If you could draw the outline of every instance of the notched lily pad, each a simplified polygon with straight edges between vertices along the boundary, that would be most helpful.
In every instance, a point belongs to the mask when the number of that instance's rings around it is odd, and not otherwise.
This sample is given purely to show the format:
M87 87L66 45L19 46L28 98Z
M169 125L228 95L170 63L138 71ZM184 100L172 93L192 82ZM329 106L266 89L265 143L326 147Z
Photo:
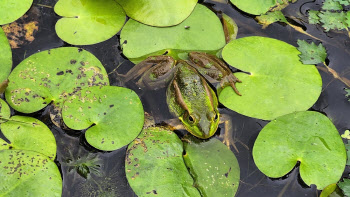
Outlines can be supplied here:
M298 111L304 111L308 109L317 101L322 89L322 81L319 73L315 66L311 65L305 65L300 62L298 56L300 53L295 47L279 40L269 38L252 36L254 37L247 37L234 40L224 47L222 54L223 58L227 63L236 68L249 73L235 73L235 76L239 78L242 82L235 85L243 96L238 96L231 87L224 88L219 94L219 101L230 109L247 116L261 119L270 120L283 115Z
M0 71L1 69L0 76L0 83L7 79L8 75L9 75L12 67L12 53L11 48L8 41L6 36L2 28L0 28ZM0 1L0 5L2 4Z
M62 113L64 122L70 129L80 130L90 128L86 131L85 136L89 144L100 150L105 150L109 151L118 149L128 144L137 137L141 130L144 122L144 115L142 103L135 92L127 88L112 86L107 86L105 87L92 87L86 88L71 97L64 103L63 111Z
M147 129L144 129L138 137L128 147L125 164L126 176L134 192L139 196L153 195L174 197L183 196L199 197L201 196L199 192L193 185L194 181L188 172L182 157L183 151L183 145L181 141L174 132L162 127L151 127Z
M31 6L33 2L33 0L15 0L17 1L9 0L3 0L1 1L0 2L0 25L10 23L16 20L26 13L29 9Z
M125 56L132 60L139 58L138 61L141 61L151 54L154 55L161 55L168 51L174 51L175 55L167 54L175 57L177 53L180 53L186 51L216 51L222 48L225 44L225 37L222 25L218 17L210 10L203 5L197 4L197 5L191 15L184 21L177 26L161 28L148 26L131 19L126 24L121 32L121 37L120 42ZM151 39L144 39L146 38L153 38Z
M292 170L298 161L300 161L300 176L307 185L315 184L320 190L330 184L338 182L344 170L346 163L346 151L342 140L337 130L331 121L325 116L317 112L304 111L306 112L298 112L282 116L267 124L262 130L256 140L253 149L253 155L254 161L259 170L269 177L276 178L283 176Z
M109 85L108 76L103 66L99 60L89 52L75 47L69 47L65 48L59 48L40 52L29 57L23 61L14 69L9 77L10 83L5 93L6 99L10 106L16 110L25 113L30 113L35 112L45 107L52 102L55 109L51 118L57 123L56 119L60 120L61 114L60 110L64 101L71 95L80 91L83 87Z
M123 27L126 17L124 10L115 0L105 0L101 1L97 0L59 0L56 4L54 9L57 14L64 17L58 21L56 25L56 31L59 37L66 42L76 45L86 45L95 44L106 40L112 37Z
M124 9L129 17L142 23L153 26L171 26L179 24L183 21L190 15L194 8L198 0L175 0L177 1L169 0L116 0Z
M49 128L45 124L40 121L36 119L31 117L18 116L14 116L6 122L1 124L0 125L1 130L4 135L10 142L9 144L4 140L0 138L0 150L12 149L19 150L28 150L37 152L47 156L52 160L54 160L56 156L56 147L57 149L55 138Z
M60 173L55 163L45 156L39 153L33 151L23 150L2 150L0 153L0 176L1 180L0 189L0 193L4 196L16 197L19 196L23 197L40 196L44 196L61 197L62 189L62 182Z
M11 113L10 109L6 102L0 98L0 124L7 121L10 117Z

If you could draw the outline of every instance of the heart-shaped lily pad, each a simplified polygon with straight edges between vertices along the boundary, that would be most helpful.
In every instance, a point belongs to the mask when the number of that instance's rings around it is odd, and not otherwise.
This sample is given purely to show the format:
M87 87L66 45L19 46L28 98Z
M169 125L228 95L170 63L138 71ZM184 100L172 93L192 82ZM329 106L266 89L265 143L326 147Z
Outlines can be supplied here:
M104 1L96 0L59 0L56 4L54 9L57 14L64 17L57 22L56 27L56 31L59 37L66 42L76 45L88 45L98 43L107 40L113 36L123 27L126 17L124 10L115 0L102 0Z
M93 87L85 88L75 95L71 96L64 104L63 112L62 113L64 122L69 128L77 130L88 129L85 134L86 139L88 143L98 149L109 151L118 149L128 144L137 137L141 130L144 122L144 115L142 103L135 92L127 88L112 86L106 86L104 87Z
M342 140L337 130L331 121L325 116L317 112L305 111L307 112L298 112L282 116L267 124L262 130L256 140L253 149L253 155L254 161L258 168L266 175L273 178L277 178L283 176L292 170L298 161L300 162L300 176L307 185L315 184L320 190L330 184L338 182L344 170L346 163L346 151Z
M0 153L0 176L1 180L0 189L0 193L2 196L15 197L21 196L21 197L44 196L57 197L61 197L62 189L62 181L60 173L55 163L46 156L33 151L23 150L2 150Z
M138 61L141 61L151 54L154 55L160 55L168 51L168 55L173 56L173 53L178 53L190 51L216 51L222 48L225 44L225 37L222 25L218 17L210 10L203 5L197 4L197 5L191 15L184 21L177 26L160 28L158 27L154 27L143 24L131 19L126 24L121 32L121 37L120 42L122 46L124 55L133 61L135 59L139 58ZM146 38L152 38L150 39L144 39ZM176 52L171 52L173 50Z
M26 13L29 9L31 6L33 2L33 0L1 0L0 3L0 25L10 23L16 20ZM1 46L0 48L1 50Z
M177 1L171 0L116 0L124 9L129 17L142 23L153 26L171 26L179 24L183 21L190 15L194 8L198 0L175 0Z
M56 156L56 147L57 149L55 138L49 128L45 124L40 121L36 119L31 117L17 116L13 116L10 120L4 123L0 124L1 131L4 135L10 142L9 144L4 140L0 138L0 150L9 149L24 150L28 150L37 152L47 156L52 160L54 160Z
M1 69L0 76L0 83L7 79L7 78L10 73L12 66L12 55L11 48L9 44L8 40L2 28L0 28L0 71ZM0 5L2 4L0 1ZM0 19L1 21L1 16Z
M30 113L35 112L43 108L52 102L55 107L60 111L62 105L66 98L81 90L83 87L109 85L109 82L107 74L101 62L93 55L87 51L73 47L68 47L66 48L59 48L40 52L29 57L20 63L13 71L9 77L10 82L5 94L7 102L16 110L25 113Z
M256 15L260 15L265 13L270 10L270 8L276 5L276 0L230 0L231 2L241 10L250 14Z
M304 111L308 109L317 101L322 89L322 81L319 73L315 66L311 65L305 65L300 62L298 56L300 53L295 47L284 42L275 39L253 36L255 37L246 37L231 41L223 50L222 55L225 61L232 66L239 69L250 73L251 74L241 73L235 73L235 76L239 78L242 82L235 85L243 96L238 96L231 87L224 88L219 94L219 101L230 109L247 116L261 119L270 120L283 115L297 111Z
M7 121L8 118L9 120L11 113L10 109L9 107L5 101L0 98L0 124Z

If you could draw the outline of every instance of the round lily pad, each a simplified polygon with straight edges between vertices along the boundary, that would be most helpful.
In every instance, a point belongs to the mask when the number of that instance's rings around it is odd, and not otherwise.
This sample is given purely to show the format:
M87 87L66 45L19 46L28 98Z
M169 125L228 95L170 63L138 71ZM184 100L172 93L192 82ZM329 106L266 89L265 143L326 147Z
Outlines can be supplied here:
M266 12L270 10L270 8L276 5L276 0L230 0L231 2L232 3L241 10L250 14L257 15L265 14Z
M86 139L88 143L98 149L109 151L118 149L128 144L137 137L141 130L144 122L144 115L142 103L135 92L127 88L112 86L107 86L103 87L93 87L85 88L75 95L71 96L64 104L62 115L64 123L71 129L80 130L89 128L85 134Z
M0 25L10 23L16 20L26 13L29 9L31 6L33 2L33 0L4 0L0 1ZM1 40L0 42L1 44ZM1 46L0 48L1 50Z
M95 86L109 85L109 82L107 74L101 62L93 55L89 52L75 47L64 47L40 52L29 57L20 63L12 72L9 77L10 82L5 93L6 99L10 106L16 110L25 113L30 113L35 112L43 108L52 102L58 109L61 109L63 102L68 97L79 91L84 87Z
M116 0L124 9L129 17L142 23L153 26L171 26L179 24L183 21L190 15L194 8L198 0L175 0L177 1L171 0Z
M276 178L283 176L292 170L299 160L300 163L300 176L307 185L315 184L319 190L330 184L338 182L344 170L346 163L346 151L342 140L337 130L331 121L325 116L317 112L306 111L304 112L298 112L282 116L268 123L262 130L256 140L253 149L253 155L254 161L259 170L269 177Z
M56 31L59 37L66 42L76 45L86 45L95 44L107 40L116 34L124 25L126 18L123 8L114 0L105 0L101 1L97 0L83 0L79 1L75 0L59 0L56 4L54 9L57 14L64 17L57 22L56 27Z
M0 76L0 84L5 80L6 80L8 76L10 73L12 66L12 55L11 48L9 44L8 40L2 28L0 28L0 71L1 69ZM1 11L0 12L0 22L1 20ZM0 6L2 3L3 2L0 2Z
M21 197L44 196L57 197L61 197L62 189L62 181L60 173L55 163L44 155L33 151L23 150L2 150L0 153L0 178L1 176L0 193L2 196L15 197L21 196Z
M135 193L139 196L153 195L174 197L183 196L199 197L201 196L198 190L193 186L194 182L187 169L183 160L183 144L176 134L166 128L156 127L152 127L143 130L138 138L129 145L126 158L125 165L126 176L130 185Z
M10 142L9 144L4 140L0 138L0 150L8 149L25 150L35 151L42 154L48 156L52 160L54 160L56 156L56 147L57 149L55 138L51 131L45 124L40 121L36 119L31 117L17 116L13 116L10 120L0 125L1 130L4 135Z
M305 65L300 62L298 56L300 53L295 47L284 42L275 39L253 36L255 37L246 37L231 41L222 51L223 59L232 66L248 73L234 73L243 83L235 83L242 96L238 96L231 87L224 88L219 94L219 101L228 108L232 110L247 116L266 120L270 120L283 115L298 111L304 111L308 109L317 101L322 89L322 82L320 74L314 65Z
M7 121L6 119L9 119L11 114L10 108L9 107L5 101L1 99L0 98L0 120L0 124ZM1 118L5 118L3 119L1 119Z
M154 55L160 55L168 51L168 55L173 56L173 53L186 53L189 51L216 51L222 48L225 44L225 37L222 25L218 17L209 9L202 5L198 4L192 13L187 19L177 26L160 28L158 27L154 27L143 24L131 19L128 21L121 32L121 37L120 42L122 46L124 55L131 60L137 59L141 61L151 54Z
M220 141L217 139L213 138L208 141L196 143L193 141L185 141L185 146L186 155L184 155L184 160L186 164L189 168L190 173L195 180L195 184L200 191L203 196L234 196L237 191L239 185L240 177L240 170L238 162L234 154Z

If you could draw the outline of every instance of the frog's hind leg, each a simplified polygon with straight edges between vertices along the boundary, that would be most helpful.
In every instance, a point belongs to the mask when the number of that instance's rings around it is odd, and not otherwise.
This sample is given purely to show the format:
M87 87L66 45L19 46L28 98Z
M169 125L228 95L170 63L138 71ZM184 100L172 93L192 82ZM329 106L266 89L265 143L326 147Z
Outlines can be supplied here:
M224 132L222 133L221 131L220 136L220 137L223 141L223 142L230 150L230 146L232 146L239 154L239 151L235 144L235 141L233 137L233 130L232 121L230 117L230 116L224 114L220 114L220 123L224 123Z

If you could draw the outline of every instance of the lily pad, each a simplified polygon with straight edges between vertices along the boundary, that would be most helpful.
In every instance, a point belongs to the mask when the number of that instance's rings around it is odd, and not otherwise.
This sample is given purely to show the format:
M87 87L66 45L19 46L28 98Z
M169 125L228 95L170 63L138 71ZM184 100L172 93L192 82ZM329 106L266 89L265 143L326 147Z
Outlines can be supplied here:
M208 141L197 143L193 141L188 143L185 142L185 146L186 155L184 155L184 160L189 169L190 172L195 181L195 184L200 191L203 196L234 196L237 191L239 185L240 177L240 170L238 162L235 156L222 142L217 139L213 138Z
M98 149L109 151L118 149L128 144L137 137L141 130L144 122L144 115L142 103L135 92L127 88L112 86L107 86L105 87L90 87L82 90L78 93L70 97L64 104L63 112L62 113L64 122L69 128L77 130L88 129L85 134L86 139L88 143Z
M223 49L222 56L227 63L236 68L249 73L235 73L235 76L239 78L242 82L235 85L243 96L238 96L231 87L224 88L219 94L219 101L230 109L247 116L266 120L270 120L283 115L298 111L304 111L308 109L317 101L322 89L322 81L319 73L315 66L311 65L305 65L300 62L298 55L301 53L293 46L281 41L269 38L252 36L238 39L231 42Z
M305 111L307 112L298 112L282 116L267 124L262 130L256 140L253 149L253 155L254 161L259 170L269 177L276 178L283 176L292 170L299 160L300 163L300 176L307 185L315 184L319 190L330 184L338 182L344 170L346 163L346 151L342 140L337 130L331 121L325 116L317 112Z
M17 116L13 116L10 120L0 125L1 130L4 135L10 142L9 144L4 140L0 138L0 150L8 149L23 150L28 150L37 152L47 156L52 160L54 160L56 156L56 147L57 149L55 138L51 131L45 124L40 121L36 119L31 117Z
M91 0L59 0L56 4L54 9L57 14L64 17L57 22L56 27L56 31L59 37L66 42L75 45L87 45L99 43L108 39L115 35L124 25L126 18L125 12L121 6L113 0L105 0L101 1Z
M199 197L201 196L199 192L193 185L194 181L188 172L182 157L183 151L183 145L181 141L175 133L165 128L157 127L153 127L143 130L138 138L129 145L127 152L125 167L127 179L134 192L139 196L153 195L174 197L183 196Z
M2 150L0 153L0 176L1 180L0 189L1 196L16 197L21 196L21 197L44 196L57 197L61 197L62 189L62 182L60 173L55 163L44 155L33 151L23 150Z
M33 0L14 0L16 1L10 0L3 0L1 1L0 2L0 25L10 23L18 19L19 18L27 12L31 6L33 2ZM1 50L1 46L0 48Z
M265 13L270 10L270 8L276 5L276 0L230 0L231 2L241 10L250 14L256 15L260 15Z
M186 19L191 13L196 5L198 0L175 0L177 1L171 0L116 0L124 9L129 17L142 23L153 26L171 26L176 25L180 23Z
M93 55L89 52L75 47L67 47L65 48L59 48L40 52L29 57L20 63L9 76L10 83L5 93L6 99L10 106L16 110L25 113L30 113L35 112L45 107L52 102L56 109L58 116L60 116L60 110L64 101L71 95L79 91L84 87L109 85L109 82L107 74L101 62ZM53 115L51 119L56 119Z
M177 26L161 28L157 27L153 27L143 24L131 19L128 21L121 32L121 37L120 42L122 46L124 55L133 61L135 59L139 58L138 61L141 61L149 55L161 55L168 51L168 55L174 56L173 53L177 54L178 53L192 51L216 51L222 48L225 44L225 37L222 25L218 17L209 9L202 5L198 4L192 13L187 19ZM152 38L150 39L144 39L146 38Z
M11 112L9 107L5 101L1 99L0 100L0 124L7 121L6 119L9 119L11 114Z
M0 76L0 83L7 79L7 78L10 73L12 66L12 55L11 48L8 41L6 36L1 27L0 29L0 71L1 69ZM0 6L2 3L3 2L0 2ZM1 21L1 16L0 18ZM0 14L1 15L1 12Z

